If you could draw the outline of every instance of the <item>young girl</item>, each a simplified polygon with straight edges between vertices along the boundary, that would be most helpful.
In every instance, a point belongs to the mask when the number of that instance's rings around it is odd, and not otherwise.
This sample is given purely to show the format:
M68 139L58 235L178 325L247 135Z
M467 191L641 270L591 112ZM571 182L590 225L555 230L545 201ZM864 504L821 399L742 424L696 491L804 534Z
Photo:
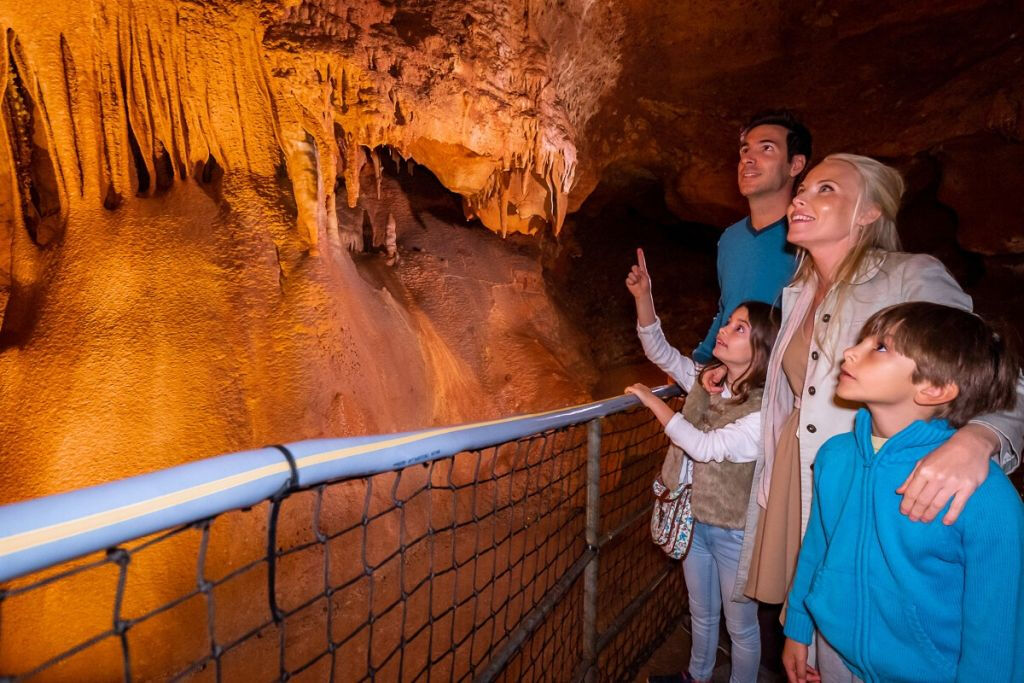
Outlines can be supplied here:
M661 421L670 440L694 460L691 506L695 521L690 550L683 563L692 623L692 648L688 674L671 677L651 677L650 681L710 682L715 661L719 629L719 615L724 604L726 624L732 643L732 683L755 683L761 659L757 604L742 596L742 586L734 586L755 463L760 455L760 405L768 358L779 328L777 309L767 304L747 301L739 305L718 332L713 352L715 360L699 373L721 366L726 370L724 392L711 396L701 387L697 365L667 343L655 313L650 280L642 250L638 250L638 261L625 280L636 301L638 332L647 357L689 392L683 412L678 414L642 384L631 385L625 392L636 395Z

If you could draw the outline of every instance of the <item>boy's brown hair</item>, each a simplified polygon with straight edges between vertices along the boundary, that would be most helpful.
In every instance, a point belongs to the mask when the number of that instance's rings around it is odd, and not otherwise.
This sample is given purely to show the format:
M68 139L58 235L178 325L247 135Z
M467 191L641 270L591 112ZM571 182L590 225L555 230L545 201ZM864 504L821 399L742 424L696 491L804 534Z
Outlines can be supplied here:
M1006 337L977 315L960 309L928 302L911 302L888 307L877 312L866 321L857 340L873 337L915 362L914 382L926 381L938 387L955 384L960 392L950 403L939 406L935 417L945 418L952 426L959 428L978 415L1012 409L1016 403L1016 385L1021 362L1016 350Z

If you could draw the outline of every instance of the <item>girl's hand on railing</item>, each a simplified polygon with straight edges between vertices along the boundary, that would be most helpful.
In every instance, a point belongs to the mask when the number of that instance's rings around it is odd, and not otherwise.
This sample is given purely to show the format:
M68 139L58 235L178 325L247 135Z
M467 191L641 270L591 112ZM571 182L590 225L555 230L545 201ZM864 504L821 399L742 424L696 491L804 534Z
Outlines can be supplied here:
M650 409L663 426L667 424L675 414L675 411L664 401L653 393L651 389L644 384L638 383L625 388L625 393L634 395L649 409Z
M625 393L635 395L646 407L650 405L652 399L659 400L653 393L651 389L642 383L636 383L625 388Z

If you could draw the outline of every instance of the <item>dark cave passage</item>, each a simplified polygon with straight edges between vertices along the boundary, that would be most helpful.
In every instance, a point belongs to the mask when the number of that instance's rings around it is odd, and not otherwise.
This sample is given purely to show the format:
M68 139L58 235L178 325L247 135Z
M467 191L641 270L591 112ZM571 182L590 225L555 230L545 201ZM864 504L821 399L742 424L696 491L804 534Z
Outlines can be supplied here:
M554 255L547 262L546 277L558 301L584 332L601 376L594 393L600 397L620 392L626 384L637 380L664 383L664 375L645 359L636 334L636 314L633 300L623 283L627 273L636 260L636 248L643 248L652 280L656 308L670 342L687 354L701 341L716 311L718 296L715 263L719 228L680 220L667 208L662 187L655 177L637 169L609 169L604 179L576 213L569 216Z

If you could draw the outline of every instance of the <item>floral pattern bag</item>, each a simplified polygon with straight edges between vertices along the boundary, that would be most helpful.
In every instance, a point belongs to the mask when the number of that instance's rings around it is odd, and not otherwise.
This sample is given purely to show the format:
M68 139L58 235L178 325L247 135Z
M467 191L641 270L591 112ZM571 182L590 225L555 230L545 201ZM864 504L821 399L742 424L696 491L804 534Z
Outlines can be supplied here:
M652 540L672 559L681 559L685 557L690 547L694 520L691 509L692 473L692 460L678 447L670 445L660 474L653 483L653 491L656 498L653 508L651 523Z

